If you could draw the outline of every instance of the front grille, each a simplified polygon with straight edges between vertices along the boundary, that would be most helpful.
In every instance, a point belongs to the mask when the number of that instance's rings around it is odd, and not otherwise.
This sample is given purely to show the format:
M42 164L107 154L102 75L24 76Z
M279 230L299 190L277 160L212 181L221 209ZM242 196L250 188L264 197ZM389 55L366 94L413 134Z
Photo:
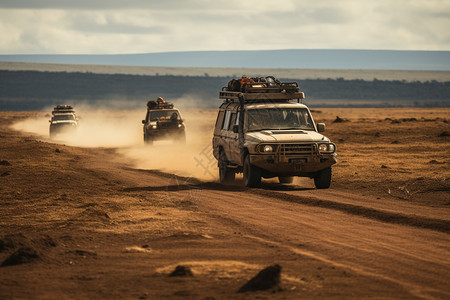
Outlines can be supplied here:
M162 129L177 129L178 127L178 123L174 122L160 122L157 124L157 128Z
M314 144L281 144L280 153L283 155L310 155L314 153Z

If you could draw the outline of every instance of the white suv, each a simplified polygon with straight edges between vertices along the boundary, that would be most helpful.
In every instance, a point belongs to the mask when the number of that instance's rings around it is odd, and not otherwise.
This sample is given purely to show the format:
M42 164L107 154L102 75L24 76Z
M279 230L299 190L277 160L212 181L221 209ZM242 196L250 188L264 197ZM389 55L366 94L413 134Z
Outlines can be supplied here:
M300 92L296 83L287 83L290 90L280 87L271 89L259 82L245 84L247 88L241 91L226 91L220 92L220 98L225 100L220 107L215 127L213 141L213 153L218 162L220 182L233 182L236 173L243 173L245 186L256 187L261 184L261 178L279 177L280 183L291 183L294 176L314 178L316 188L322 189L330 187L332 174L331 166L337 162L336 146L328 138L321 134L325 129L325 123L315 124L308 107L300 103L300 99L304 99L304 94Z

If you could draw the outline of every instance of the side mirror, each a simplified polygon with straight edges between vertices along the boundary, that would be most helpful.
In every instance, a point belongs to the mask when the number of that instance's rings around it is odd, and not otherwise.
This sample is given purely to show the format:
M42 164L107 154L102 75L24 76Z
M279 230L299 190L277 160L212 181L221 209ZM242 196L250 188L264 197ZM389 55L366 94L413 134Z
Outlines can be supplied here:
M53 121L49 120L50 123Z
M239 133L239 125L233 125L233 132L235 133Z
M145 124L146 123L145 120L142 120L142 124Z
M325 130L325 123L317 123L317 128L318 132L324 132Z

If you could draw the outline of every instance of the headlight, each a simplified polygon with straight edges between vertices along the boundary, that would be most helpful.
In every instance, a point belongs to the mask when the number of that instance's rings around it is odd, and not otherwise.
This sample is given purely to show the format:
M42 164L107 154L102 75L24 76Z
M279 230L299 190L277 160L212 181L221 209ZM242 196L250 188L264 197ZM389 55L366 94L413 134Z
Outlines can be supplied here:
M335 145L331 143L326 144L324 143L320 144L319 144L318 148L320 153L331 153L335 152Z
M151 128L153 129L157 129L157 125L152 125Z
M259 150L260 152L265 153L272 153L276 151L276 146L274 145L260 145Z
M266 152L273 152L273 147L270 145L266 145L263 147L263 151Z

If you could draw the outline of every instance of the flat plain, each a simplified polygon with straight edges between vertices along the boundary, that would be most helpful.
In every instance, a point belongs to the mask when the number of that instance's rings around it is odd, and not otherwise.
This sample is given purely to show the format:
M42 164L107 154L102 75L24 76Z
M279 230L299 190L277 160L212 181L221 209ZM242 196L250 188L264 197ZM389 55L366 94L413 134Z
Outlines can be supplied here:
M108 298L147 299L170 298L215 299L381 298L386 299L449 299L450 231L449 108L330 109L322 108L312 110L315 121L327 123L326 136L336 143L339 162L333 169L332 187L327 190L315 190L310 179L298 179L292 184L282 185L273 180L264 180L261 189L243 188L239 175L235 185L225 186L217 183L217 165L211 158L211 141L216 112L212 110L186 110L184 114L188 130L186 147L162 142L150 147L143 145L140 121L145 111L80 111L82 125L76 138L48 139L48 112L0 112L0 265L0 299L23 298ZM282 267L280 284L267 290L238 293L239 288L262 269L275 263ZM192 276L169 276L177 266L191 269Z
M155 75L197 76L239 77L243 75L252 76L267 76L268 74L280 78L287 78L300 80L309 79L333 79L342 78L346 80L352 80L359 79L369 81L376 79L381 80L404 80L408 82L418 81L422 82L435 80L441 82L445 82L450 81L450 71L427 71L383 70L347 69L274 69L250 68L222 68L168 67L151 67L97 65L57 64L43 63L0 62L0 70L23 71L60 72L74 72L106 74Z

